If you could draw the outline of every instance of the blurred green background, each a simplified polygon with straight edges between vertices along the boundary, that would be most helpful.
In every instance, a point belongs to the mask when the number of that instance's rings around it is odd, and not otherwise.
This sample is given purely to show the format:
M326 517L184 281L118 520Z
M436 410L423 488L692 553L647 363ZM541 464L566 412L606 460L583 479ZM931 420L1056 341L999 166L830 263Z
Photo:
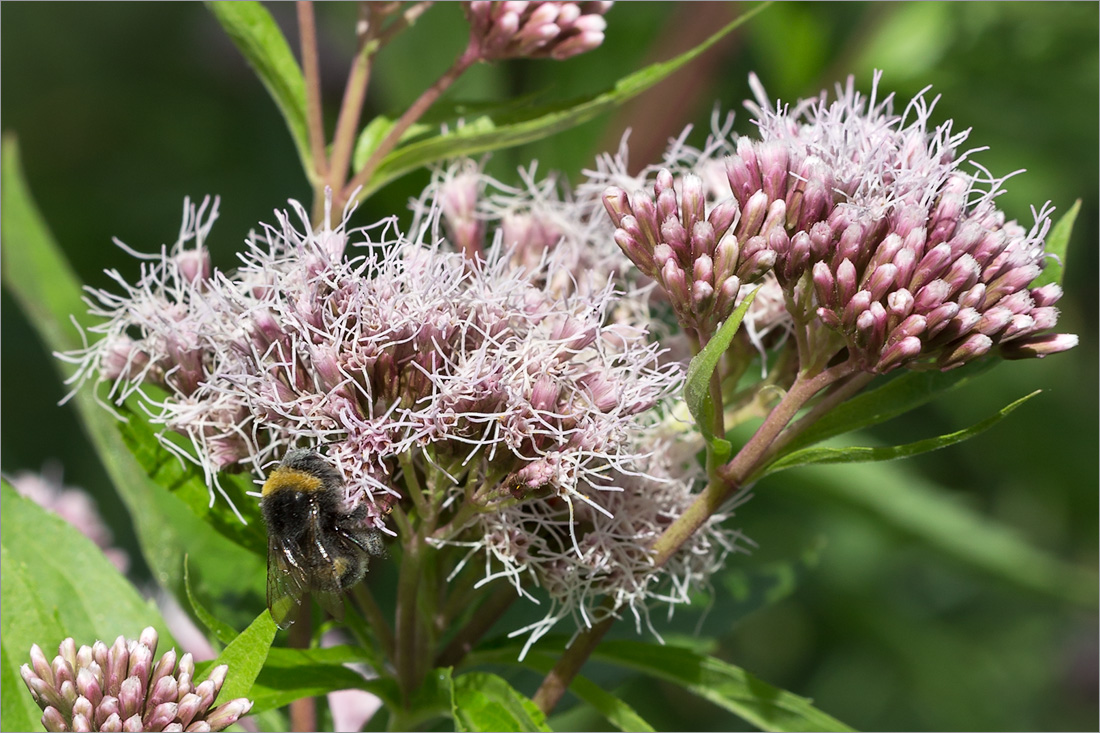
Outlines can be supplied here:
M492 170L503 178L534 158L573 177L631 128L632 162L643 165L689 122L705 130L714 104L739 111L737 130L750 132L742 106L750 70L758 74L774 100L811 96L852 74L866 91L874 68L884 69L883 86L904 101L929 84L942 96L933 119L973 128L970 144L990 147L976 158L997 175L1026 167L999 201L1009 215L1030 224L1030 206L1052 201L1062 213L1079 197L1084 203L1071 243L1059 331L1080 334L1079 348L1046 360L1005 363L970 388L876 429L873 440L897 444L966 427L1035 388L1045 391L995 428L971 442L874 472L792 471L763 482L737 518L760 550L730 563L737 569L787 559L824 540L819 565L788 598L744 618L707 617L719 655L776 685L813 698L823 710L861 729L1097 729L1098 647L1096 603L1071 603L984 572L827 486L848 481L921 486L952 499L1094 577L1097 565L1097 393L1098 10L1097 3L926 3L775 4L691 66L621 110L549 140L494 156ZM209 242L216 264L229 267L248 230L290 199L310 196L290 139L268 95L201 4L102 3L5 3L0 12L0 126L19 138L29 183L45 218L85 283L107 287L106 267L133 279L137 263L110 243L113 236L144 252L176 240L183 196L222 195L222 218ZM631 70L683 51L747 7L737 3L620 3L611 10L605 46L564 63L524 62L478 67L454 89L451 99L499 99L531 93L562 99L603 89ZM66 482L90 489L121 544L137 555L128 520L69 409L56 405L65 392L54 366L8 294L2 296L3 395L2 468L7 475L60 460ZM373 74L368 113L400 111L449 64L465 42L457 5L439 5L382 55ZM729 729L737 720L662 684L633 681L621 693L661 729ZM323 76L330 129L354 44L354 4L319 6ZM357 224L402 211L426 180L413 174L383 190L357 213ZM270 6L288 34L296 39L293 4ZM137 582L149 581L139 562L130 573ZM572 724L599 726L601 721L575 716Z

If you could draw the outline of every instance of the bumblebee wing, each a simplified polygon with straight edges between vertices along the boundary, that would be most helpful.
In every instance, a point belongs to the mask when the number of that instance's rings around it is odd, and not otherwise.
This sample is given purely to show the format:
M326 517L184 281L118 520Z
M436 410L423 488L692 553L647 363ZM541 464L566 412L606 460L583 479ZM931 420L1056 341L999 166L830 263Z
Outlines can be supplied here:
M344 616L344 607L338 566L345 561L326 540L326 534L323 528L323 521L319 508L315 507L310 514L308 534L306 540L317 554L325 560L314 571L312 582L313 594L322 608L337 620L342 620Z
M293 612L300 606L303 594L308 586L308 580L302 564L288 545L269 538L267 585L267 603L271 616L279 628L286 629L294 622Z

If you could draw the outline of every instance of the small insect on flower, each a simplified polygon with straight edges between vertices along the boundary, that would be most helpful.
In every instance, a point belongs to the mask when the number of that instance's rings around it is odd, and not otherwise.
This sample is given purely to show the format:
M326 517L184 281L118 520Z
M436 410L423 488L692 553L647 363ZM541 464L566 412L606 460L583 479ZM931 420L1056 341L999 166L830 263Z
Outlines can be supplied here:
M269 536L267 603L272 617L278 626L285 629L294 622L293 611L299 607L304 594L310 591L333 617L343 619L342 592L362 580L367 571L370 555L384 555L381 532L362 523L367 514L365 505L350 510L346 508L340 473L315 451L299 449L289 452L263 485L261 495L261 508Z

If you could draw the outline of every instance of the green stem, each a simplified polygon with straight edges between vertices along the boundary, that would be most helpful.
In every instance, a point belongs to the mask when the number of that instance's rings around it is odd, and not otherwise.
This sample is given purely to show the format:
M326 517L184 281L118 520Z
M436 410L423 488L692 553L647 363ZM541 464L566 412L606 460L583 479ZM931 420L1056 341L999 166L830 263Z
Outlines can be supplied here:
M744 481L763 460L767 449L783 429L812 397L828 386L852 374L857 369L851 361L811 375L800 373L784 397L769 414L756 432L729 463L718 469L716 480L712 480L696 500L655 542L652 549L655 567L660 567L737 491L744 485ZM533 699L544 713L549 714L602 637L615 620L611 615L577 636L570 647L544 679ZM610 609L611 599L605 599L604 606Z
M307 107L307 123L314 170L307 173L314 182L314 218L317 218L317 203L319 199L323 202L323 182L328 173L328 165L325 147L320 78L316 30L313 7L311 0L300 0L297 4L297 12Z
M766 452L762 463L767 464L784 449L795 438L816 422L820 418L838 405L857 393L869 384L876 375L872 373L860 372L843 381L837 383L831 391L805 414L787 428L783 432L772 444Z
M610 613L614 602L606 597L601 606L609 612L605 618L578 635L562 654L552 670L546 675L532 699L535 704L544 714L549 715L584 664L617 618Z
M312 640L311 603L310 593L304 593L295 623L291 628L289 634L289 647L300 649L308 649ZM291 702L289 713L291 730L296 732L301 731L313 731L317 729L316 710L315 698L311 697L302 697Z
M397 591L395 627L395 654L394 661L397 679L404 701L408 703L419 682L417 673L418 621L418 598L421 585L420 580L422 561L422 550L421 537L410 535L404 535L406 541L404 546Z
M466 49L452 65L432 86L425 90L397 121L361 169L344 189L341 195L341 206L347 201L356 189L368 183L385 157L396 147L401 137L461 75L480 58L478 45L472 40Z
M358 47L350 69L334 135L331 164L327 183L335 191L340 191L350 172L349 167L355 144L356 136L369 82L372 57L378 46L374 37L378 29L374 4L369 2L360 3L359 21L357 25Z

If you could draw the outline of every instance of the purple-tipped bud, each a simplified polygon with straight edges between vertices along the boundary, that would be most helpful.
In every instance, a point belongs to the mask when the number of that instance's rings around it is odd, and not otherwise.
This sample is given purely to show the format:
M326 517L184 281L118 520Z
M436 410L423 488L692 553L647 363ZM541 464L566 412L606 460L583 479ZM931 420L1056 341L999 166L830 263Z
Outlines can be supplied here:
M729 276L721 282L716 296L714 308L715 317L723 322L736 307L736 299L742 282L735 276Z
M76 716L83 716L87 721L85 730L91 730L91 722L94 717L94 707L88 699L82 696L78 696L73 704L72 711L74 718L74 729L76 729Z
M657 193L655 202L657 221L662 222L672 219L679 220L679 204L677 195L675 189L670 187Z
M696 259L693 266L693 278L695 282L704 282L710 285L714 284L714 268L711 258L704 253Z
M1041 268L1036 264L1032 263L1013 268L987 284L987 298L989 303L996 303L1006 295L1026 288L1041 273Z
M666 243L671 246L679 261L683 263L690 262L692 254L687 231L683 227L678 219L669 217L662 223L660 232L662 243Z
M108 722L112 718L117 719L119 728L115 730L121 730L121 718L119 714L120 710L119 703L117 697L111 696L105 696L96 710L95 723L100 729L106 729Z
M693 310L697 313L702 313L706 311L708 306L714 295L714 288L710 283L703 281L695 281L692 285L692 302Z
M37 644L33 644L30 652L31 664L36 675L48 685L53 685L55 681L52 668L48 660L42 650Z
M146 704L146 707L155 707L169 701L174 701L178 699L178 685L176 679L170 676L163 676L155 684L151 686Z
M1078 336L1071 334L1044 334L1046 335L1031 336L1001 344L1000 351L1003 357L1007 359L1041 358L1051 354L1068 350L1078 345Z
M541 411L554 411L561 393L561 385L547 375L543 374L537 378L532 388L531 401L532 406Z
M609 186L604 192L602 199L606 210L612 221L617 227L621 225L621 221L623 217L631 212L630 200L626 192L621 188L614 186Z
M77 689L79 694L90 702L93 707L99 705L103 697L103 693L98 676L86 667L82 667L77 674Z
M221 705L213 711L206 719L206 723L213 729L223 729L236 722L239 718L247 713L252 708L252 702L244 698L238 698Z
M122 682L120 691L118 697L119 702L120 714L124 721L140 712L144 704L144 691L142 681L136 677L128 677Z
M878 372L887 372L918 356L921 352L922 344L920 339L915 337L906 337L889 346L883 351L882 356L875 367Z
M1056 283L1051 283L1037 288L1030 289L1030 294L1034 301L1035 305L1041 307L1050 306L1059 301L1063 293L1061 286Z
M940 305L946 300L950 293L950 286L943 280L933 280L923 287L916 293L914 307L917 312L922 313L927 313Z
M980 266L984 268L994 261L1004 251L1008 244L1008 238L1004 230L998 230L987 232L980 242L973 249L972 254Z
M947 302L930 311L926 317L927 328L928 334L927 338L932 339L942 330L946 327L951 320L957 316L960 311L959 304L952 302Z
M836 273L836 280L838 304L842 306L846 305L852 298L858 290L858 278L856 269L853 263L849 260L845 259L838 265Z
M787 180L790 174L789 167L789 145L782 141L770 141L758 146L757 151L763 191L773 200L782 200L786 198ZM785 218L786 209L784 204L783 213Z
M810 236L804 231L798 231L790 240L783 275L788 282L793 282L805 272L810 263L812 247Z
M716 205L707 218L715 233L715 237L719 239L724 236L729 229L737 219L740 212L736 199L729 198Z
M952 257L951 247L944 242L932 248L921 260L917 266L909 286L910 290L917 291L924 285L941 276L944 272Z
M669 261L676 261L675 253L670 245L662 242L654 249L654 263L657 270L662 272Z
M922 336L926 329L926 321L925 317L917 314L913 314L901 321L891 332L888 338L888 344L894 344L906 338Z
M895 265L891 264L885 264L875 268L868 280L866 287L871 293L873 299L877 301L882 299L893 284L897 274L897 269Z
M691 312L690 307L691 300L685 274L683 270L674 259L669 259L662 270L661 275L661 281L673 305L679 313L685 316Z
M153 731L162 730L176 717L178 706L177 702L165 702L157 705L152 710L144 719L144 730L149 730Z
M681 205L680 218L686 231L693 231L696 223L706 221L705 214L705 199L703 181L698 175L689 174L684 176L681 182Z
M140 733L146 729L140 715L134 715L123 720L122 730L128 733Z
M1058 313L1058 309L1053 307L1041 307L1030 310L1030 315L1034 320L1034 329L1036 332L1043 331L1054 328L1057 322Z
M98 726L98 730L103 731L110 731L114 733L117 733L123 730L123 726L121 717L116 712L106 718L103 723Z
M986 286L982 283L978 283L960 295L958 299L959 305L964 308L982 308L985 304Z
M1002 341L1007 341L1033 333L1038 330L1035 326L1035 319L1030 315L1020 314L1013 316L1009 324L1002 333L1000 337Z
M817 262L812 269L812 276L818 303L829 308L836 308L840 305L837 296L836 281L830 268L823 262Z
M995 306L987 310L982 315L976 327L981 334L992 337L998 335L1008 326L1014 314L1008 309Z
M841 316L841 321L846 329L851 329L854 325L857 318L862 312L869 308L872 301L870 292L866 290L860 290L852 297L844 307Z
M743 241L758 234L768 212L768 196L762 191L758 191L749 197L742 209L742 215L736 231L738 239Z
M946 371L963 365L988 353L993 344L992 339L983 334L974 334L963 341L960 345L949 351L945 351L938 360L938 365L942 371Z
M640 243L652 247L660 241L659 236L660 227L656 205L651 197L643 191L636 191L631 198L633 215L637 228L637 238ZM620 226L633 234L635 233L627 224L627 217L624 216Z
M194 693L188 693L180 697L177 710L177 718L184 727L188 726L195 717L206 710L202 705L202 698Z
M943 279L950 285L950 294L954 296L972 287L977 283L981 273L980 267L975 259L970 254L964 254L953 263Z
M56 708L52 706L47 706L40 721L47 731L64 731L68 729L68 725L66 720Z
M738 269L737 273L743 282L752 282L761 277L768 271L774 267L777 259L776 251L766 248L757 251L745 260Z
M898 284L910 288L917 265L918 254L910 249L901 249L893 259L893 263L897 269L895 280Z
M740 248L738 240L734 234L728 233L719 240L715 248L714 263L715 280L722 280L735 272L740 254Z
M882 348L886 339L887 319L887 314L881 303L876 301L871 303L870 307L856 318L856 344L867 353L877 355Z
M71 731L90 732L94 729L91 726L91 722L84 714L73 712Z
M710 255L715 251L716 243L715 231L712 225L707 221L700 221L694 224L691 240L691 256L696 258L703 255Z

